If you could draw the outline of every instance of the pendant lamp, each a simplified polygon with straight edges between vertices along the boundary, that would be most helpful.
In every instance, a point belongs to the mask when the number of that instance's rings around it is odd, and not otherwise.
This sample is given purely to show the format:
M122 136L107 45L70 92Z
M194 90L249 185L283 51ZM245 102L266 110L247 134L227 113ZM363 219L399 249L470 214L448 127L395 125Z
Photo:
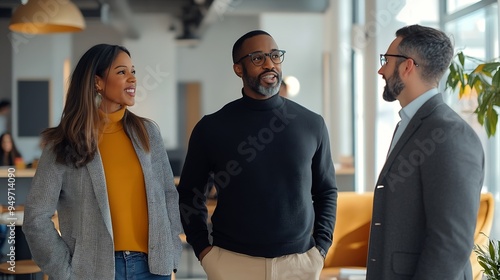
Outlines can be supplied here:
M29 0L27 4L21 5L15 10L12 16L9 28L12 31L21 33L36 34L42 34L68 32L78 32L85 29L85 22L82 14L78 7L69 0L54 0L50 1L44 0Z

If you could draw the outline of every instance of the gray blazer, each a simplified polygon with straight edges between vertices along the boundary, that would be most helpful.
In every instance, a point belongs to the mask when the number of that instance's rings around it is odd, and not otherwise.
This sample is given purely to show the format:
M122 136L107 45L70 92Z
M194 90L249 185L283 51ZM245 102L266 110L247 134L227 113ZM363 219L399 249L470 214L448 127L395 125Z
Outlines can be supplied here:
M440 93L426 102L413 117L389 156L380 174L374 193L374 202L367 265L367 280L398 280L402 279L423 280L436 279L445 280L472 279L470 257L473 246L475 228L484 173L484 155L481 142L470 126L443 101Z
M60 164L55 161L55 155L48 146L43 150L26 203L23 227L33 258L51 280L114 280L115 274L114 249L112 224L102 161L99 153L85 167L75 168ZM169 275L178 267L182 248L179 235L182 231L178 206L178 197L167 155L159 130L155 124L147 122L146 126L150 137L151 152L147 153L139 146L136 137L132 141L143 170L147 195L149 223L149 250L148 257L150 271L155 274ZM58 212L61 237L55 230L51 220L56 208Z

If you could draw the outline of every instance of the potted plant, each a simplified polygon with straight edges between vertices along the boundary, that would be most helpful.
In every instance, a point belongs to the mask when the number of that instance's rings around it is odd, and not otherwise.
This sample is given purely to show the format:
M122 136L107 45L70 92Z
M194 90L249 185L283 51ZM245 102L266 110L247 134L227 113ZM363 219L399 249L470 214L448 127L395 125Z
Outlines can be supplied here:
M483 246L475 245L474 251L477 255L478 262L483 269L483 273L484 277L488 280L500 280L500 241L489 239L488 245Z
M477 115L478 121L485 129L488 137L495 135L498 118L498 112L496 111L500 105L500 70L499 72L500 62L497 61L485 62L473 57L464 55L463 52L458 52L449 67L449 73L446 82L446 89L450 89L459 93L459 98L468 97L477 95L477 106L474 111ZM466 69L471 64L475 66Z

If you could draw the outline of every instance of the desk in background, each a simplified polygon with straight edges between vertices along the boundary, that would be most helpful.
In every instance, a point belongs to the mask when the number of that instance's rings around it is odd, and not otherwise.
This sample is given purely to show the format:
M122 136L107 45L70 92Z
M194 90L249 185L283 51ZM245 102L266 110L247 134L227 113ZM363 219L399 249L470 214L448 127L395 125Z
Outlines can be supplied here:
M355 173L354 167L343 167L345 166L335 164L336 181L338 189L338 191L355 191L354 184L354 171Z
M7 205L8 199L8 191L10 183L14 183L15 190L13 191L15 194L15 205L20 206L24 205L28 193L31 186L32 179L35 173L36 169L15 169L14 167L13 177L9 177L10 173L8 168L2 167L0 170L0 205Z

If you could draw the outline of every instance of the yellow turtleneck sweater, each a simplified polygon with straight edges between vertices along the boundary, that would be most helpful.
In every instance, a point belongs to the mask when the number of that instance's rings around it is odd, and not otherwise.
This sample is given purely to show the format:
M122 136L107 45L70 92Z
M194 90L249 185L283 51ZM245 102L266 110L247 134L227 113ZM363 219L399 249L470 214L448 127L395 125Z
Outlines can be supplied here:
M118 111L110 114L105 114L100 111L101 116L106 120L102 130L98 147L102 159L106 181L113 228L115 251L136 251L148 253L148 215L147 202L144 178L140 163L132 143L124 131L121 119L123 118L126 108L126 106Z

